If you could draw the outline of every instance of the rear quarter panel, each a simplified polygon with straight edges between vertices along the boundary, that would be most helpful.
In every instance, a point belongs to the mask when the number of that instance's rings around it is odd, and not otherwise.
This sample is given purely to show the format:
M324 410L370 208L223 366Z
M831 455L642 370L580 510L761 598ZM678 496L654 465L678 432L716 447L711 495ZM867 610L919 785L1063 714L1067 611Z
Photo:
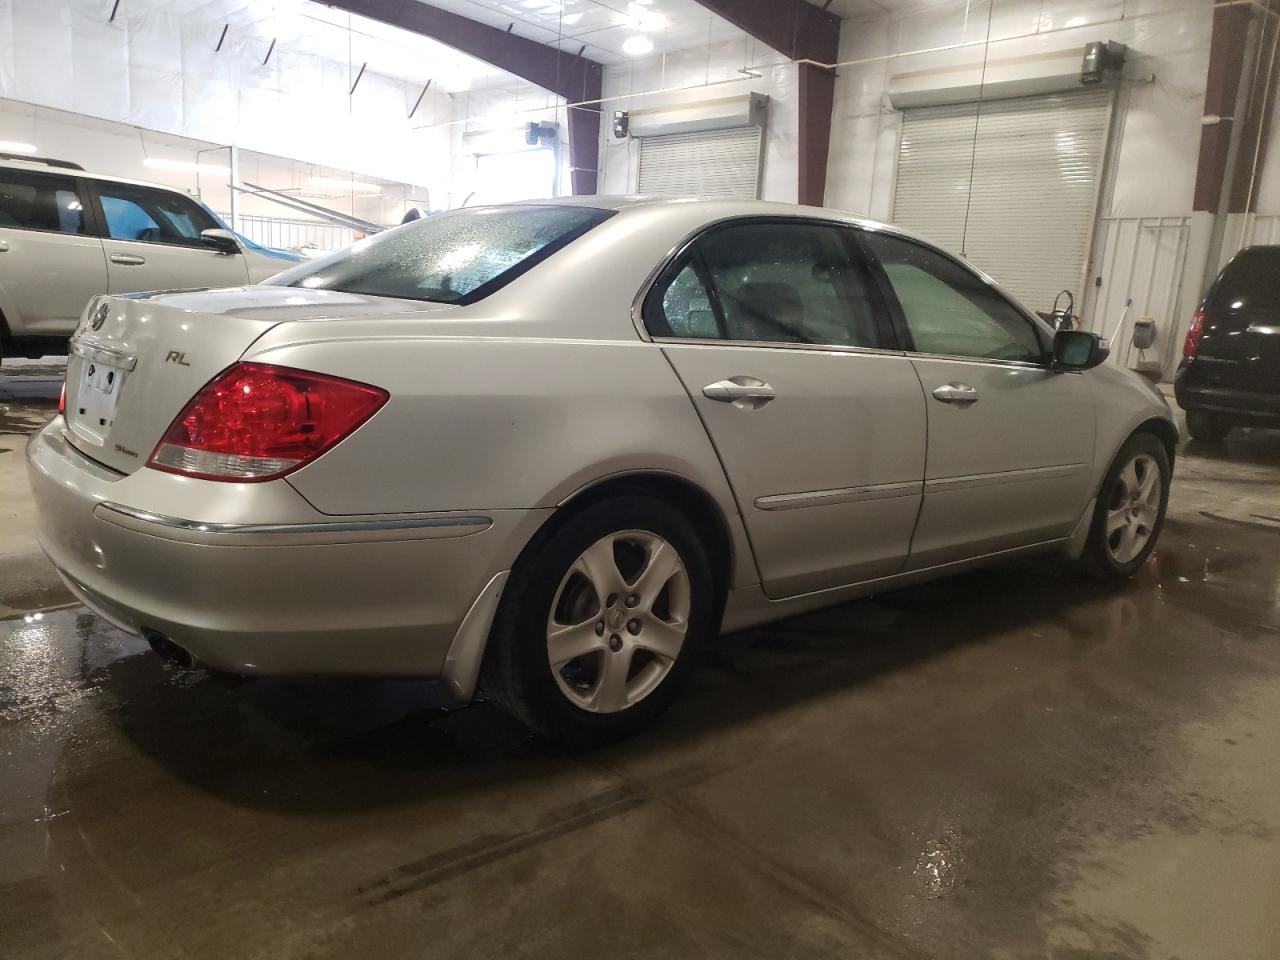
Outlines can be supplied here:
M662 472L685 478L713 497L733 531L741 527L721 465L689 398L657 346L643 342L434 337L313 342L252 351L245 358L315 370L382 386L392 398L369 422L314 463L289 476L288 481L319 511L332 515L555 507L584 487L611 476L636 472Z

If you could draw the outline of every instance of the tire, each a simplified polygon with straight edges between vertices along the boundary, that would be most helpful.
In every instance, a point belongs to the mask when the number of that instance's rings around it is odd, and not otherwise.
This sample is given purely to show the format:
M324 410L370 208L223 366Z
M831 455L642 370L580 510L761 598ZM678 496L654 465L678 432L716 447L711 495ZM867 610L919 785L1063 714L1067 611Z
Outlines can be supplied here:
M490 634L480 679L483 690L519 720L551 740L569 747L585 747L625 737L648 725L674 700L690 673L713 626L716 592L707 552L693 525L676 509L650 495L637 493L592 503L545 535L538 534L514 565ZM581 649L588 651L552 666L552 657Z
M1186 418L1188 432L1193 439L1205 442L1221 442L1232 428L1231 423L1220 416L1202 411L1187 411Z
M1158 539L1166 515L1171 479L1171 469L1167 451L1163 443L1151 433L1139 432L1130 437L1116 455L1101 485L1087 542L1080 560L1081 568L1092 578L1100 580L1120 580L1131 576L1146 562ZM1148 476L1158 485L1158 489L1148 488Z

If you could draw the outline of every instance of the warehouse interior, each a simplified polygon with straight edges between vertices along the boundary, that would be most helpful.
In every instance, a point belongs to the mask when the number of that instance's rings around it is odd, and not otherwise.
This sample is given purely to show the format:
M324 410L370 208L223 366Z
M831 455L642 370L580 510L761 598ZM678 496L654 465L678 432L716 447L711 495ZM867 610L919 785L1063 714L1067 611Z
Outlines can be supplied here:
M1161 541L1127 581L1104 584L1062 575L1056 560L1032 556L888 591L711 637L683 697L645 733L579 752L528 731L480 687L468 707L407 676L235 676L194 661L164 660L55 564L29 483L28 448L64 410L78 360L62 334L5 326L19 258L0 258L0 957L580 957L809 957L1267 960L1280 952L1280 429L1280 305L1248 326L1267 413L1197 428L1174 384L1195 354L1217 279L1248 250L1280 251L1280 0L0 0L0 254L27 235L3 213L7 169L148 183L191 198L243 245L299 270L419 222L536 198L677 197L825 208L919 236L990 278L1015 303L1058 329L1095 333L1110 351L1101 365L1139 380L1167 413L1173 476ZM519 475L521 443L495 430L486 471ZM235 616L237 597L194 579L192 593ZM581 443L567 427L540 439L541 448L567 458ZM494 360L495 397L523 382ZM282 546L280 590L301 590ZM552 387L570 374L549 361L536 377ZM1280 290L1280 266L1258 268L1258 284ZM835 414L822 427L837 447L846 429ZM638 334L645 293L628 289ZM190 347L165 343L176 372ZM75 329L93 326L100 289ZM346 574L317 592L347 590Z

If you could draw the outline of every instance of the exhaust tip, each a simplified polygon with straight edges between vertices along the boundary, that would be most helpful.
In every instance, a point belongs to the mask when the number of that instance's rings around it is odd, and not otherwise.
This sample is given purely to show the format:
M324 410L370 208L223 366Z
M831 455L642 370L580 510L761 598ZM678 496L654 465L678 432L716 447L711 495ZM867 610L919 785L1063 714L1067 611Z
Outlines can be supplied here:
M143 637L149 644L154 652L164 659L183 669L190 669L194 666L195 660L191 653L164 635L156 631L144 628L141 632Z

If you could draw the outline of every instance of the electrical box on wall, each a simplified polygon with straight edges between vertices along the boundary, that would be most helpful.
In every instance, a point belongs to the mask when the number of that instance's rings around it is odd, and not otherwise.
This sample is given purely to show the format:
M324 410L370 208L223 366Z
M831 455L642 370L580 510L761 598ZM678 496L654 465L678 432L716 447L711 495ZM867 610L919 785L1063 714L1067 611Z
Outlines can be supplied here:
M557 133L557 124L549 122L529 122L526 126L526 143L530 146L549 146L555 142Z

